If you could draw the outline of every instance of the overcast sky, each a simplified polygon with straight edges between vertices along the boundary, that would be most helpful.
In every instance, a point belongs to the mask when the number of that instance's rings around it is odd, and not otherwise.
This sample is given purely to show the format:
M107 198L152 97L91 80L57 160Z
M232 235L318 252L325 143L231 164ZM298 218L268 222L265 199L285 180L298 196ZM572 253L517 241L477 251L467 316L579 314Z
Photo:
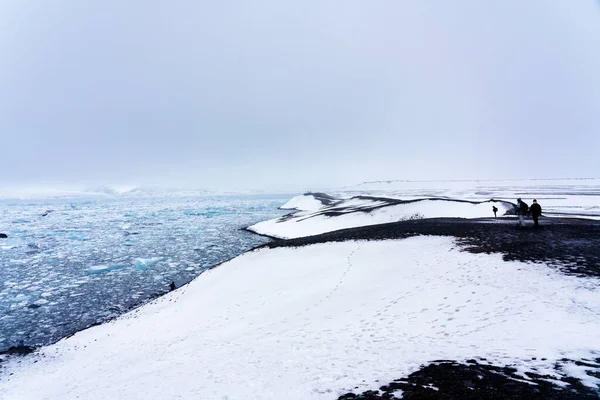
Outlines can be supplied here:
M381 179L443 179L600 177L600 8L597 0L407 1L304 0L300 1L90 1L0 0L0 185L72 184L77 185L137 184L230 189L239 188L320 188Z

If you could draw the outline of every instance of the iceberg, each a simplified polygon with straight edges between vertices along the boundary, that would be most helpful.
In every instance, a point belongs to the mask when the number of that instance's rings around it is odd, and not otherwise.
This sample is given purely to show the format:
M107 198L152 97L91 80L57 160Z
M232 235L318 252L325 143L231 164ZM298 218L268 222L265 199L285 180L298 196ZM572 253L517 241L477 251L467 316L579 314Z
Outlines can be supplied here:
M135 261L135 266L137 269L144 270L151 266L156 264L157 263L162 259L158 257L154 257L152 258L147 258L149 259L141 258L137 258Z
M89 274L97 274L123 268L125 266L118 264L109 264L105 265L101 265L93 266L88 269Z

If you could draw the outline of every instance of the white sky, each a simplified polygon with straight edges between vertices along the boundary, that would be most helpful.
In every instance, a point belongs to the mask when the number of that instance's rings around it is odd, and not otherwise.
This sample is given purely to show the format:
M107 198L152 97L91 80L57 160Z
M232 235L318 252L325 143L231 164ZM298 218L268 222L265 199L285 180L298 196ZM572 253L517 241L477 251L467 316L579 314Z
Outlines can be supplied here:
M0 186L51 184L141 184L213 188L317 188L381 179L461 179L600 176L600 4L593 0L419 1L304 0L300 2L262 1L54 1L0 0Z

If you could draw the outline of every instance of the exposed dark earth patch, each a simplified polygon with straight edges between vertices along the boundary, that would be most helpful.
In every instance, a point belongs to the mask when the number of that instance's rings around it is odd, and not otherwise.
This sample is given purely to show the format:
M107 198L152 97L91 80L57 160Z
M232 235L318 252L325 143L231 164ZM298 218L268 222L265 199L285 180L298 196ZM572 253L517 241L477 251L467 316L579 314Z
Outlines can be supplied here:
M334 197L324 193L317 192L311 193L313 192L309 192L304 195L309 195L313 196L316 200L320 201L323 205L328 206L338 203L340 200Z
M542 262L571 274L600 277L600 221L577 219L540 218L540 228L534 228L529 219L527 228L518 228L516 219L508 218L470 219L448 218L415 220L347 229L303 238L274 241L263 245L270 248L302 246L319 243L353 240L376 240L399 239L421 235L451 236L457 238L457 242L462 249L474 253L502 253L504 260L516 260L528 262Z
M348 393L339 397L338 400L367 400L400 399L411 400L440 399L481 400L527 399L536 400L581 399L598 399L600 396L598 392L580 383L577 379L568 377L560 379L561 385L557 385L548 380L557 380L556 377L528 373L526 381L522 375L517 375L515 369L508 367L501 367L479 363L475 360L470 360L465 364L456 363L451 361L435 361L403 379L397 379L375 390L366 391L360 394ZM600 363L599 359L590 363L592 364Z

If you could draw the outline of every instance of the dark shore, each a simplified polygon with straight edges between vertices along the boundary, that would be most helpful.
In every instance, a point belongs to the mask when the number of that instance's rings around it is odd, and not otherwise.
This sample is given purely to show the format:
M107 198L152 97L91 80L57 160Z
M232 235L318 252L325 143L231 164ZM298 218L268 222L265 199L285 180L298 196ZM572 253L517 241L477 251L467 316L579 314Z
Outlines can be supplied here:
M527 262L543 262L566 273L579 275L600 277L600 221L562 218L541 218L539 228L534 228L530 219L526 228L518 228L516 218L495 218L476 219L443 218L416 220L346 229L314 236L285 240L275 240L262 246L271 248L282 247L295 247L321 243L354 240L380 240L401 239L419 235L450 236L455 237L459 245L463 250L475 253L500 253L506 261L515 260Z

